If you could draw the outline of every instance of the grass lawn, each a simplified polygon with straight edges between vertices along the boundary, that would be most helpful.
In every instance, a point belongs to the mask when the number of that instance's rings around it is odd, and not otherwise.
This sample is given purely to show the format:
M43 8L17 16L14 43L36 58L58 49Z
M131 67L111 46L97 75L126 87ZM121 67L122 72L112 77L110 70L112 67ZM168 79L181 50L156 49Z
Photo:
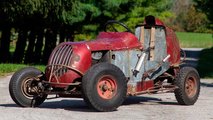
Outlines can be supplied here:
M0 64L0 76L5 76L17 71L18 70L25 67L28 67L30 65L18 64ZM36 65L32 67L35 67L41 70L42 71L46 70L45 69L45 66L41 65Z
M194 33L180 32L176 32L176 34L180 42L181 49L182 48L209 48L213 47L213 34L207 33Z

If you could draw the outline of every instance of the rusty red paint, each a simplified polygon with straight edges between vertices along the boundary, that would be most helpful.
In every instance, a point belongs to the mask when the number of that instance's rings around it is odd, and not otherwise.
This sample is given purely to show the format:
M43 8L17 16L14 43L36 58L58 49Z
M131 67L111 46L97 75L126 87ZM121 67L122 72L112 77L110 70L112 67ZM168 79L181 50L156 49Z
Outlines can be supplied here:
M57 50L61 47L66 46L64 45L72 46L72 54L70 59L68 62L67 66L69 66L74 69L78 70L80 73L84 74L91 66L92 60L91 55L91 51L89 50L87 45L83 42L65 42L67 43L63 43L56 47L52 53L49 60L48 65L56 64L56 65L59 64L59 66L57 67L55 67L51 73L51 67L46 70L46 74L48 79L50 79L49 82L54 83L52 86L59 87L64 87L68 85L74 81L76 79L80 78L81 76L80 74L75 71L71 70L68 70L67 72L60 75L59 76L55 74L56 68L61 68L60 67L60 63L61 65L62 64L64 59L66 59L67 56L65 56L59 52L57 53ZM62 60L62 63L58 62L51 62L55 59L58 61ZM57 58L54 58L55 53L59 54L58 56L57 54ZM66 54L67 54L68 51L63 51L65 52L60 52ZM60 51L66 50L68 49L63 49ZM66 66L65 68L62 69L66 69ZM52 66L53 68L54 66L54 65ZM62 83L64 84L61 84Z
M92 63L91 52L88 48L87 45L82 42L75 43L75 44L71 42L71 43L68 44L72 45L73 49L73 54L74 54L71 59L70 66L82 72L83 73L84 73L90 68Z
M149 80L147 81L142 81L137 83L136 92L144 91L150 88L154 87L154 81L153 80Z
M71 83L73 83L73 81L81 77L79 74L71 70L70 70L61 76L54 76L56 75L52 76L52 77L50 82L55 84L51 84L51 86L56 87L62 87L62 88L66 87Z
M171 28L167 27L166 28L166 40L167 50L167 54L170 54L171 56L169 59L170 65L172 66L179 65L180 61L180 49L179 42L174 32Z
M96 87L98 94L101 98L106 99L110 99L114 97L116 95L117 91L118 87L117 89L117 84L114 77L109 75L104 75L106 76L102 76L99 80Z
M53 53L60 47L65 45L69 45L72 46L72 55L68 66L69 66L79 71L83 74L91 67L92 62L91 53L92 51L111 50L118 50L137 49L141 49L142 47L141 43L140 42L135 35L129 32L101 32L97 37L97 39L92 41L74 42L67 42L63 43L56 47L56 48L53 52L50 57L49 63L47 64L50 64L51 59L54 55ZM169 28L164 25L163 22L158 19L155 19L155 25L164 26L166 31L167 54L170 54L171 56L169 60L171 66L175 65L179 65L180 61L180 48L177 37L176 36L172 29ZM59 77L60 83L67 83L67 84L71 83L76 79L77 79L83 76L81 76L77 73L75 71L71 71L69 70L68 72L60 76ZM136 92L138 91L142 91L148 89L149 87L153 87L153 81L145 81L137 84L137 88ZM66 59L66 55L59 54L58 56L59 58ZM57 81L54 77L51 82L57 82ZM48 71L47 70L47 75L49 75ZM67 53L65 52L65 54L69 54Z
M155 20L155 24L159 26L164 26L164 24L160 19L156 18Z
M120 50L127 49L140 48L141 46L140 42L139 41L136 36L131 33L127 32L102 32L98 35L97 39L92 41L86 42L86 44L90 47L91 51L108 50Z

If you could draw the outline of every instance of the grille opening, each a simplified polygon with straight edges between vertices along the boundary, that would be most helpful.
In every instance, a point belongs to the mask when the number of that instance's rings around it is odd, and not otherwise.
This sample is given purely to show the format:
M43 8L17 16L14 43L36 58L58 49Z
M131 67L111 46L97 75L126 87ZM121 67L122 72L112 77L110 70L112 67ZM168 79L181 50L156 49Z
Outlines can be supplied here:
M48 69L52 69L54 71L52 71L55 75L59 77L66 73L69 70L65 67L63 67L59 65L70 66L70 62L72 57L73 50L71 45L65 45L61 46L55 50L53 52L49 61L49 64L48 65L52 67Z

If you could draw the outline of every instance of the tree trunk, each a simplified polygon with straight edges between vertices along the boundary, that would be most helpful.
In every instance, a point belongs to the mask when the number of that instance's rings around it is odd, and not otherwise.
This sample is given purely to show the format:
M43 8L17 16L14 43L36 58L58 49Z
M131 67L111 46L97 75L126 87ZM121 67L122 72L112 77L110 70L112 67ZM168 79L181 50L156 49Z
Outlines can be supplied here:
M65 30L61 30L60 33L60 43L64 42L65 40Z
M18 40L16 44L16 47L13 58L13 62L16 63L22 63L24 55L26 45L27 35L27 30L21 30L19 31Z
M45 40L45 46L43 54L43 58L42 62L43 64L47 64L49 57L52 51L56 45L56 42L57 38L56 40L57 34L56 30L53 30L49 29L46 31Z
M28 38L29 41L27 49L25 56L24 62L25 64L32 63L34 58L34 52L35 44L36 34L34 29L32 29L29 36L29 40Z
M68 35L67 33L67 41L73 42L74 40L75 34L74 36L74 31L70 30L72 31L69 31Z
M45 30L41 29L38 31L38 35L35 47L35 54L34 52L35 56L34 59L34 63L39 64L40 64L41 60L41 56L43 45L44 31Z
M9 52L10 44L10 39L11 31L10 33L11 27L7 26L4 26L2 32L2 36L0 46L1 44L0 49L0 62L3 63L1 62L5 63L10 61L10 50Z

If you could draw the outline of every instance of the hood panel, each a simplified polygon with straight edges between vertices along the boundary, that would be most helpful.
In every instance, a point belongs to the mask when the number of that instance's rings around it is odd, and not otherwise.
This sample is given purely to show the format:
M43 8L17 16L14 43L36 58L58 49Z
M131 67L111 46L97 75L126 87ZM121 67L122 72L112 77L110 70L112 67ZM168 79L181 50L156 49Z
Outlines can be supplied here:
M89 47L91 51L106 50L117 50L126 49L137 48L141 48L141 45L139 41L136 37L136 36L131 33L127 32L101 32L98 36L96 40L94 40L86 42L86 43Z

